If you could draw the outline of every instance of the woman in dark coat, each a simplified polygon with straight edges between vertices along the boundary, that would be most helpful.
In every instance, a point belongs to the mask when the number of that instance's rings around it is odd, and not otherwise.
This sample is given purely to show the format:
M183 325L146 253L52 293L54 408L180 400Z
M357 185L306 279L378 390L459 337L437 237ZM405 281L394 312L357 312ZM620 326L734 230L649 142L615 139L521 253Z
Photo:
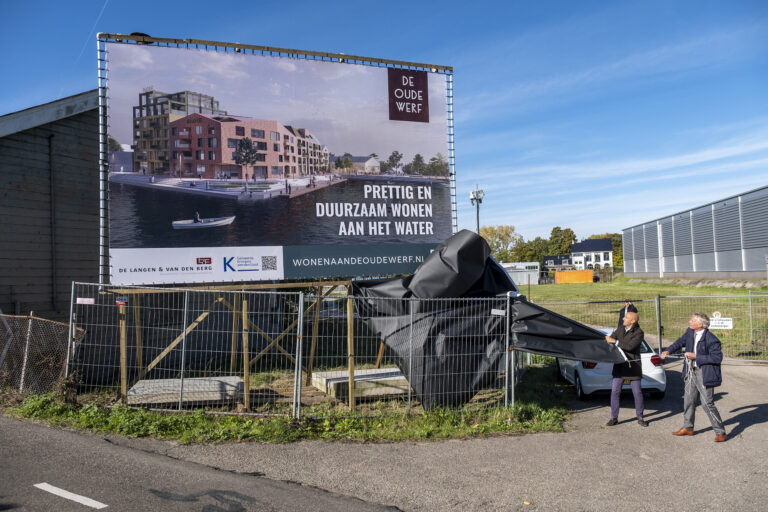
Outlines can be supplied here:
M640 351L644 333L638 323L638 313L629 311L624 315L623 326L616 329L610 336L606 336L606 342L615 344L623 350L628 360L627 362L614 364L612 373L611 412L611 418L606 425L611 426L618 424L619 402L622 385L625 380L629 380L633 393L638 424L642 426L648 426L643 417L644 411L644 403L641 384L642 374L642 367Z

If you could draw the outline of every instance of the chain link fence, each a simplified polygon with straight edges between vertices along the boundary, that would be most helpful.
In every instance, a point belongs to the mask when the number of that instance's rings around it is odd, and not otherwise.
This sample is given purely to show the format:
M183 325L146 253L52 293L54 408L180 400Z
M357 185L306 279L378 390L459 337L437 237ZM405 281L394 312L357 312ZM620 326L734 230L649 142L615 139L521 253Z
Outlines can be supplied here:
M71 337L68 324L43 319L32 316L13 316L0 314L0 387L13 390L19 393L42 393L54 390L60 382L66 367L67 347L69 338L80 339L84 333L78 330Z

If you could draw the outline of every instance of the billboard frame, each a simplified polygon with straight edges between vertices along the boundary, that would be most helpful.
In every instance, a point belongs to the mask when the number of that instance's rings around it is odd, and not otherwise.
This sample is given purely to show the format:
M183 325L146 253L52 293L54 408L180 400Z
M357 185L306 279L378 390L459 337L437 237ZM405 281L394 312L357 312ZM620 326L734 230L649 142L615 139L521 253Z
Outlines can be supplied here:
M110 282L109 232L108 143L109 124L107 43L116 43L203 50L225 53L234 53L342 63L390 68L407 69L446 75L446 101L450 203L452 234L458 232L457 203L455 165L453 96L453 67L451 66L368 57L329 52L322 52L275 47L188 38L160 38L138 33L126 34L98 32L97 36L99 141L99 284L106 284Z

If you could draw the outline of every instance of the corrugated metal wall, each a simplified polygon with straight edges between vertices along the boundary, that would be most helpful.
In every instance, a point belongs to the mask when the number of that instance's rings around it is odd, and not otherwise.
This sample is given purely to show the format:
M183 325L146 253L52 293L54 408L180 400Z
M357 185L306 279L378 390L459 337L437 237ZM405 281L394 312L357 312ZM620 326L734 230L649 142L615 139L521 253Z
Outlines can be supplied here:
M669 273L765 272L768 255L768 186L747 193L623 230L625 272L662 274Z
M0 137L0 264L0 308L7 313L35 311L36 315L51 318L68 318L72 280L93 282L98 280L99 205L98 172L98 111L93 109L57 121Z

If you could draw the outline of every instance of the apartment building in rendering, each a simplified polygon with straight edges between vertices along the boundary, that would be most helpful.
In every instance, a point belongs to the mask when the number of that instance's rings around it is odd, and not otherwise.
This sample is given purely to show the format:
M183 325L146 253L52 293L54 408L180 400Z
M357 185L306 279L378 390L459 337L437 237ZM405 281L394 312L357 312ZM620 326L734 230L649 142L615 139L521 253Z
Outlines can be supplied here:
M146 174L170 172L171 167L170 162L171 158L169 126L174 121L194 113L212 115L227 115L226 111L220 109L218 100L210 96L190 91L183 91L172 93L161 92L150 87L143 90L139 95L139 104L133 107L133 168L135 172L142 172Z
M294 177L310 175L326 171L328 167L328 150L306 129L286 126L275 120L262 120L238 116L224 115L193 114L170 122L171 171L180 176L196 176L211 179L225 177L244 179ZM238 144L245 138L250 139L256 152L255 162L245 164L237 159Z

